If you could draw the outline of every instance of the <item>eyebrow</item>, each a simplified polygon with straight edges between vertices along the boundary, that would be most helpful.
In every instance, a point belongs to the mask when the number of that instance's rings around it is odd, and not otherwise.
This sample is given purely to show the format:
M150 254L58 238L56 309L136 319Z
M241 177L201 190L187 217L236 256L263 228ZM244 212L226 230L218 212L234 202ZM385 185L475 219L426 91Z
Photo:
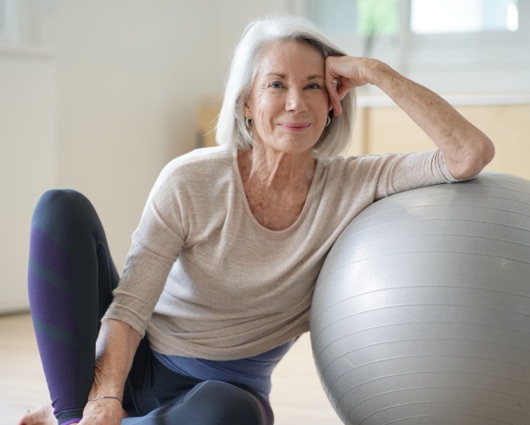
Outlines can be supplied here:
M277 77L284 79L288 76L287 75L282 73L280 73L272 72L265 75L268 77L274 76ZM307 78L308 81L316 79L320 79L324 80L325 79L324 76L320 75L309 75Z

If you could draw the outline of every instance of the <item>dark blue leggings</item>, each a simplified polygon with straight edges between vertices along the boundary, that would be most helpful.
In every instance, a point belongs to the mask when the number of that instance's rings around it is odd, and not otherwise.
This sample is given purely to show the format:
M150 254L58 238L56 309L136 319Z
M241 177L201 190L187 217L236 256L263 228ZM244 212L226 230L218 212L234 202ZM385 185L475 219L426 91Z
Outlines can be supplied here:
M101 318L112 300L112 291L117 285L119 277L111 257L102 225L92 204L80 193L70 190L54 190L45 193L38 202L32 220L28 282L30 305L38 346L55 415L60 425L82 417L82 412L93 382L95 366L95 345ZM140 344L124 389L123 406L130 416L122 421L122 425L198 425L273 425L273 416L268 402L252 390L228 383L216 381L202 381L172 372L155 360L145 337Z

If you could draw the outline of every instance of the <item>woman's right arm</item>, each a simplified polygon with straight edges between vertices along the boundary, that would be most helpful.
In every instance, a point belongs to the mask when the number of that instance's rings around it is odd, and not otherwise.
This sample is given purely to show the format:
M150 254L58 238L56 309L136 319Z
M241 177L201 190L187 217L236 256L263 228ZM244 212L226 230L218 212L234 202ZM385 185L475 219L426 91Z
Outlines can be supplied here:
M134 356L141 338L139 333L126 323L116 320L108 319L103 321L97 341L96 352L96 364L94 381L88 399L100 396L111 396L123 401L123 392L125 381L131 367ZM83 418L79 425L119 425L124 415L121 403L117 400L112 398L104 398L87 402L84 409Z
M165 285L166 279L184 244L180 214L180 205L176 196L176 184L180 179L173 174L173 168L170 163L161 173L150 194L139 225L134 234L132 243L118 287L113 291L113 302L105 314L96 344L96 364L94 381L88 399L100 396L116 397L122 401L124 385L144 330ZM82 420L79 425L119 425L124 413L120 402L112 398L103 398L93 401L89 401L85 406Z

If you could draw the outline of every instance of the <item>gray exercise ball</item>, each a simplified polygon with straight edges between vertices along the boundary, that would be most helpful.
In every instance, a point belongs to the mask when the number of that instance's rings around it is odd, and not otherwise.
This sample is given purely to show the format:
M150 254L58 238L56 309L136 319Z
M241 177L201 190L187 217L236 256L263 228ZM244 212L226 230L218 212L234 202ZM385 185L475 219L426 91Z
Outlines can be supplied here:
M421 188L390 196L371 205L350 223L329 253L319 276L313 299L311 318L311 339L314 358L324 389L337 413L346 425L530 425L530 181L509 175L484 173L472 181Z

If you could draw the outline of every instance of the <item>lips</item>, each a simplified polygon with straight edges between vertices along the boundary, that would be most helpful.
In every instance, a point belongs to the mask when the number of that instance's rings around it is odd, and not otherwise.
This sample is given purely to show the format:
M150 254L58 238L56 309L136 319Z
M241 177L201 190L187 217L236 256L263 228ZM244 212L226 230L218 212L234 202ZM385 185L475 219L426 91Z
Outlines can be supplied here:
M307 129L312 125L309 123L288 123L284 124L279 125L286 130L295 131L302 131Z

